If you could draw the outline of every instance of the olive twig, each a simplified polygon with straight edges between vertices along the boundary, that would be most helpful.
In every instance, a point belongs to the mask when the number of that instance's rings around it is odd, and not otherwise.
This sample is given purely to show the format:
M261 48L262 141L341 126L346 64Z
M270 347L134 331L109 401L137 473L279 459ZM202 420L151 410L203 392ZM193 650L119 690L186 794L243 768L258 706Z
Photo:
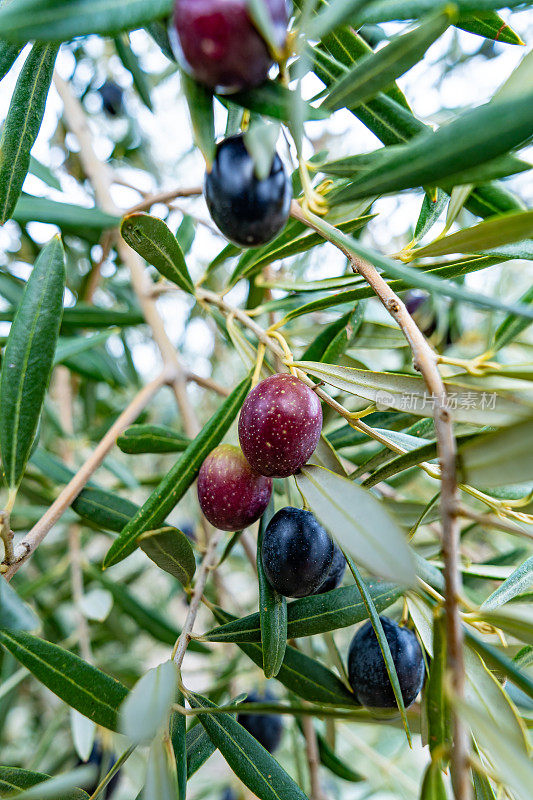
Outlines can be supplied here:
M147 323L160 352L165 368L172 369L174 375L171 383L182 418L185 432L192 439L200 430L199 424L187 394L187 381L175 348L166 331L164 323L159 313L155 300L148 290L147 278L143 260L126 243L122 238L118 236L117 247L120 258L130 272L132 285ZM67 82L56 72L54 76L54 83L63 103L63 113L67 127L76 136L80 149L80 159L88 179L92 185L97 200L102 209L116 216L122 216L122 210L118 208L113 201L111 191L113 176L108 167L98 158L94 149L92 136L83 107Z
M291 216L302 222L332 243L347 257L354 272L362 276L372 288L390 314L400 326L412 352L414 367L422 374L428 390L435 399L434 410L434 419L440 465L441 491L440 501L442 532L442 545L445 567L446 602L445 602L449 664L454 694L460 698L464 697L466 679L463 650L463 633L458 604L462 593L462 582L459 564L460 530L459 523L459 497L457 479L457 447L451 415L446 406L446 389L438 368L438 357L421 332L402 301L372 264L360 258L352 248L350 239L324 220L300 207L297 202L292 202ZM454 740L451 763L456 797L466 800L471 796L470 774L468 760L470 748L467 730L459 715L455 712L453 721L454 727Z
M494 371L501 370L501 365L495 362L488 361L487 359L491 354L487 352L473 359L464 359L448 357L443 355L438 354L438 363L458 367L464 370L468 373L474 376L483 376L488 371L492 370Z
M206 552L199 569L184 626L178 639L175 644L172 654L172 659L180 670L181 668L186 650L190 641L194 625L211 567L215 564L217 547L222 537L222 531L214 529L209 540Z
M10 514L8 510L0 511L0 533L4 546L4 563L2 566L2 571L6 571L8 566L13 563L14 559L13 536L10 526Z
M144 387L120 415L106 433L93 452L60 493L56 499L41 518L18 544L15 550L13 560L5 573L5 578L9 581L23 563L27 560L67 509L80 493L113 446L121 433L137 419L139 415L162 387L167 384L173 375L164 370L160 375Z

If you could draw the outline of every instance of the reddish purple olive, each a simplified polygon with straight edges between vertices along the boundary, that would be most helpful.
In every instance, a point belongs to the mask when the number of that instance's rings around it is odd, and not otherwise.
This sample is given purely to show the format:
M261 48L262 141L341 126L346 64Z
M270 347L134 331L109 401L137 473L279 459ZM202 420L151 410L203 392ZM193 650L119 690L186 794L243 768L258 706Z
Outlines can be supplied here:
M231 241L242 247L254 247L262 245L274 239L287 223L292 195L292 185L279 154L274 154L269 174L263 178L256 177L254 162L245 145L243 135L237 135L225 139L217 145L216 154L212 168L205 176L205 200L212 218L222 233Z
M197 483L198 498L203 513L210 523L221 530L234 531L242 529L256 521L264 512L269 502L272 490L272 480L253 471L239 448L228 444L218 446L209 454L201 466Z
M308 460L318 444L322 427L322 413L320 401L315 393L299 379L289 374L277 374L263 380L252 390L244 401L239 420L239 438L242 450L251 466L262 475L281 478L295 474Z
M176 0L170 34L176 54L185 69L191 73L196 80L214 89L237 90L259 85L266 79L273 60L266 43L252 22L247 0ZM286 0L264 0L265 8L270 17L278 48L282 48L285 42L288 22Z
M357 698L362 705L375 708L398 708L381 650L370 620L358 630L351 642L348 657L348 671L349 681ZM382 616L380 619L396 670L405 706L410 706L418 695L423 685L425 674L425 666L421 648L414 631L400 626L393 620Z

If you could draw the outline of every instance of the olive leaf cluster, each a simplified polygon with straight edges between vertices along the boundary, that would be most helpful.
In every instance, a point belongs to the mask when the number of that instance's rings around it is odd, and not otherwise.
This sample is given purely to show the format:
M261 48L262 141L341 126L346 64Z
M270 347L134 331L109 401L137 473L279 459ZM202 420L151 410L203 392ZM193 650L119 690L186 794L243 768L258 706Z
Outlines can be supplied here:
M254 65L233 59L230 85L221 85L222 61L197 61L196 40L176 31L173 0L0 0L0 98L6 98L0 142L0 276L2 355L0 379L0 455L2 463L0 617L0 797L11 798L174 800L243 796L279 800L394 796L435 800L529 800L533 784L530 733L533 698L533 621L529 602L533 585L533 405L531 355L533 229L528 153L533 131L533 59L522 39L533 33L531 3L524 0L329 0L296 0L281 27L269 0L236 1L236 17L253 36ZM272 496L245 530L214 530L199 508L196 479L218 445L237 445L242 406L259 381L289 371L322 403L323 426L312 456L272 481ZM260 554L273 514L286 506L304 510L344 554L348 567L341 584L324 593L281 595ZM413 112L404 76L415 70L427 83L499 56L504 67L491 97L423 117ZM281 174L279 209L266 203L261 228L250 226L221 164L222 140L244 165L254 186ZM389 709L378 714L358 688L352 653L371 637ZM169 97L175 112L171 130L181 157L170 161L157 152ZM405 695L402 652L412 646L420 656L414 696ZM378 238L394 202L408 220L404 234ZM333 127L341 119L349 132L341 145ZM351 131L364 132L373 145L359 147ZM49 158L35 157L44 140Z

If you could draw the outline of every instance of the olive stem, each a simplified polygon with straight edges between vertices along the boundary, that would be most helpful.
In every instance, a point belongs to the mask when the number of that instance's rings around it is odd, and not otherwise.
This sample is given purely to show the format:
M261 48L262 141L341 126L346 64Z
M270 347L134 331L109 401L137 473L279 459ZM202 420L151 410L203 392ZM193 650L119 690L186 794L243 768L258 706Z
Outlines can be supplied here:
M151 295L143 261L137 253L129 247L120 236L117 242L119 257L129 270L133 288L153 337L160 351L164 366L173 370L174 374L172 386L183 421L184 430L189 437L194 438L201 429L187 394L187 383L184 371L179 360L174 346L168 335L154 299ZM113 173L96 155L93 144L93 139L83 107L67 82L56 72L54 76L54 83L63 103L63 113L67 127L76 136L80 149L80 159L86 174L93 187L96 198L103 210L116 216L122 216L123 211L116 206L112 199L111 188L113 181Z
M141 390L108 430L93 452L61 492L42 517L19 543L15 549L13 561L8 567L4 577L9 581L22 565L31 555L85 486L92 475L101 464L109 451L114 445L119 435L136 420L141 412L152 399L162 386L169 382L169 372L163 371L160 375Z
M14 560L13 535L10 526L10 516L9 511L5 510L0 513L0 533L4 546L4 559L6 566L12 564Z
M216 551L223 534L220 530L214 529L209 540L206 552L198 572L185 623L178 639L175 645L172 657L178 669L181 669L186 650L190 641L196 618L210 571L215 567L216 559Z
M291 211L291 216L316 231L325 239L331 242L347 256L354 272L362 276L373 289L386 309L399 325L411 349L414 366L422 375L429 391L434 399L434 418L441 473L441 496L440 500L446 598L445 602L448 646L448 664L451 674L454 694L459 698L464 697L465 685L465 670L463 652L463 634L459 606L462 590L461 574L458 567L460 535L459 518L459 498L456 472L457 448L451 415L446 406L446 389L438 368L438 357L421 332L402 301L390 287L374 266L360 258L349 246L349 237L344 237L336 228L317 216L305 211L293 200ZM452 773L454 793L457 800L468 800L471 796L471 786L469 764L469 739L466 727L456 712L454 718L454 740L452 752Z

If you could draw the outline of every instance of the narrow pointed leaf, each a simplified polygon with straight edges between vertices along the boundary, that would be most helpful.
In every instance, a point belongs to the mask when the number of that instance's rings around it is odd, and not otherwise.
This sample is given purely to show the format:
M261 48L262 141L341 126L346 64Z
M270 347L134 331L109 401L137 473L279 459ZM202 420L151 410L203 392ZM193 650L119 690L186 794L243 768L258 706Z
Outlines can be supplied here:
M188 779L193 776L213 754L216 748L204 729L199 723L188 730L186 736L186 749L187 777Z
M2 80L12 67L18 56L21 51L21 46L17 44L14 44L0 39L0 80Z
M146 75L142 69L138 59L131 47L129 37L126 33L115 38L115 46L119 57L123 65L130 73L136 90L144 105L151 111L153 111L153 107L150 95L150 89Z
M287 605L288 618L287 637L295 639L352 626L368 618L366 607L357 586L353 585L336 589L324 594L297 599ZM207 641L220 642L261 642L260 616L256 613L228 623L208 631L204 637ZM380 613L395 602L401 594L400 588L395 584L372 580L367 582L367 589L376 608Z
M22 600L12 586L3 579L0 583L0 629L15 630L34 631L39 628L39 620L29 605Z
M61 240L56 236L41 252L30 276L12 325L2 363L0 378L0 447L5 478L10 487L17 487L21 481L33 444L51 372L61 322L65 275L65 258Z
M320 760L324 767L338 777L348 782L357 783L363 781L364 777L359 773L352 769L351 766L341 759L329 745L323 736L317 732L317 743Z
M148 557L162 569L175 577L185 586L189 585L195 573L196 565L193 549L187 537L179 529L167 526L142 534L139 539L139 545Z
M383 658L388 676L400 714L409 745L412 746L411 734L396 667L389 644L388 640L383 629L380 617L374 605L371 597L356 565L345 550L343 550L347 563L362 597Z
M355 16L357 12L370 2L370 0L332 0L326 7L321 9L315 18L311 21L306 32L307 38L320 40L344 23L349 22L351 18Z
M487 668L477 653L467 646L465 650L466 688L465 695L466 701L485 713L492 721L492 725L499 728L503 737L518 749L527 755L529 748L526 729L518 714L516 709L505 690L494 675Z
M412 31L397 37L377 52L363 58L331 88L322 106L332 111L345 107L353 108L369 99L410 69L422 59L427 49L440 37L453 21L455 14L453 10L446 9L425 19Z
M283 663L277 676L277 680L298 696L310 701L322 704L353 707L358 705L354 696L340 679L330 670L319 662L291 646L287 646ZM251 643L238 643L239 648L261 669L264 663L261 644ZM215 608L214 612L219 623L223 624L236 619L221 609Z
M13 796L20 797L33 787L37 787L32 796L36 800L40 798L51 797L55 800L86 800L90 797L86 792L80 789L62 789L60 785L52 786L53 795L48 794L50 787L48 783L51 779L49 775L29 770L13 767L1 766L0 771L0 791L9 793L9 797ZM72 776L74 782L84 778L91 778L91 769L83 768L83 770L77 770ZM62 781L64 776L58 776Z
M423 133L404 145L389 149L384 155L379 166L354 179L349 186L336 193L335 202L346 202L383 193L400 191L411 187L438 183L443 179L461 170L473 167L497 157L522 144L529 137L533 123L533 92L525 90L522 95L503 98L466 112L434 132ZM461 141L461 149L457 148L457 141Z
M202 153L206 162L207 169L210 170L215 156L216 147L215 140L215 131L213 101L213 96L211 90L196 81L183 70L181 76L182 88L187 100L195 143Z
M324 119L327 115L322 111L301 100L297 93L277 82L268 80L259 86L249 90L242 90L231 95L231 102L258 114L269 117L272 119L289 123L291 119L291 110L296 102L301 103L302 112L305 120L315 120ZM227 98L221 97L222 102L227 102Z
M211 418L199 435L192 441L176 464L170 470L134 517L125 528L109 550L103 565L108 567L124 558L136 549L139 535L148 530L153 530L164 521L167 515L177 504L194 481L206 456L220 443L239 411L251 385L251 379L247 378L239 384Z
M397 21L413 19L426 12L434 7L434 0L376 0L368 10L363 10L359 18L360 23L377 23L389 21ZM500 0L456 0L455 4L460 10L473 11L484 11L503 7ZM523 5L524 0L506 0L506 8L514 8Z
M127 216L123 219L121 227L121 234L127 243L147 261L158 269L162 275L188 293L192 293L194 289L181 248L176 238L165 223L160 219L145 213L135 213Z
M394 580L406 586L411 586L416 581L413 556L401 529L382 504L375 496L352 481L320 467L306 466L296 478L299 488L312 512L340 546L371 572L386 579Z
M533 592L533 557L530 557L513 572L482 604L482 608L490 610L498 607L521 595Z
M171 428L158 425L145 425L138 424L130 426L118 439L117 443L122 452L130 454L153 453L182 452L190 444L190 440Z
M464 12L460 14L458 19L455 24L458 28L495 41L509 44L522 45L523 43L519 36L502 18L498 13L490 10L476 13L472 12Z
M530 604L522 603L513 603L505 606L487 610L483 608L478 612L478 617L497 627L526 644L533 645L533 612Z
M142 0L67 0L19 0L8 4L0 11L0 29L5 37L12 41L24 44L29 40L40 40L65 41L74 37L95 33L112 34L141 27L170 14L172 10L172 0L152 0L149 4Z
M533 766L529 757L516 747L513 741L508 741L500 732L499 727L495 726L489 717L470 703L456 699L455 703L460 716L470 725L480 749L490 751L493 768L506 785L513 788L519 800L529 800L533 783Z
M485 662L496 670L500 671L505 675L531 699L533 700L533 681L524 669L521 669L517 662L514 661L494 646L486 642L478 636L472 633L471 628L465 627L465 637L471 647L482 657Z
M303 362L294 362L311 375L320 378L327 383L344 391L377 403L379 408L393 408L400 411L407 410L416 416L429 417L433 416L434 400L428 392L422 378L394 373L382 373L314 362ZM530 415L531 407L527 400L508 393L489 392L474 389L469 385L450 382L445 382L448 397L447 405L453 420L480 425L501 425Z
M120 731L130 739L136 745L145 744L151 741L164 726L170 715L171 707L175 700L178 677L177 668L173 661L169 660L146 672L135 685L126 698L120 709Z
M264 532L273 511L273 504L271 504L263 516L261 521L257 545L257 566L259 589L259 612L263 658L263 670L266 678L271 678L277 675L282 665L286 649L287 635L287 602L285 597L281 595L271 587L264 572L261 551Z
M127 694L127 689L120 683L63 648L27 633L4 630L0 630L0 643L43 684L67 704L98 724L116 731L118 710Z
M429 231L438 219L446 206L448 199L447 194L438 188L434 198L431 193L425 193L420 213L415 229L413 240L418 241Z
M494 336L494 341L491 349L496 352L516 339L531 323L531 322L515 315L508 315L496 330ZM533 304L533 286L524 293L520 299L521 304Z
M171 742L160 734L152 743L149 753L145 785L143 795L146 800L154 799L161 800L176 800L178 791L176 764Z
M40 129L41 125L58 49L57 45L43 45L35 44L27 57L17 82L3 128L0 144L0 226L12 216L30 165L30 154ZM1 15L6 7L0 10Z
M471 253L493 249L511 243L521 241L533 236L533 211L525 211L502 216L482 222L475 226L457 232L440 239L417 250L417 257L430 257L454 253Z
M447 800L447 795L442 773L441 768L438 761L431 761L427 767L424 776L421 789L420 800Z
M212 741L220 751L231 768L244 784L261 800L306 800L306 796L294 781L271 755L229 714L200 714L199 719ZM198 708L217 708L210 701L198 694L190 694L191 705Z
M187 768L187 750L186 727L186 717L182 714L175 712L170 716L170 734L176 765L176 775L178 787L178 800L185 800L186 796L188 775ZM175 702L184 707L185 703L184 696L180 688L178 687L175 694Z
M445 622L442 612L434 618L432 643L433 647L433 656L431 661L425 693L426 710L428 725L428 731L427 735L430 752L437 757L448 751L452 741L451 712L445 689L447 656L447 646L445 628Z

